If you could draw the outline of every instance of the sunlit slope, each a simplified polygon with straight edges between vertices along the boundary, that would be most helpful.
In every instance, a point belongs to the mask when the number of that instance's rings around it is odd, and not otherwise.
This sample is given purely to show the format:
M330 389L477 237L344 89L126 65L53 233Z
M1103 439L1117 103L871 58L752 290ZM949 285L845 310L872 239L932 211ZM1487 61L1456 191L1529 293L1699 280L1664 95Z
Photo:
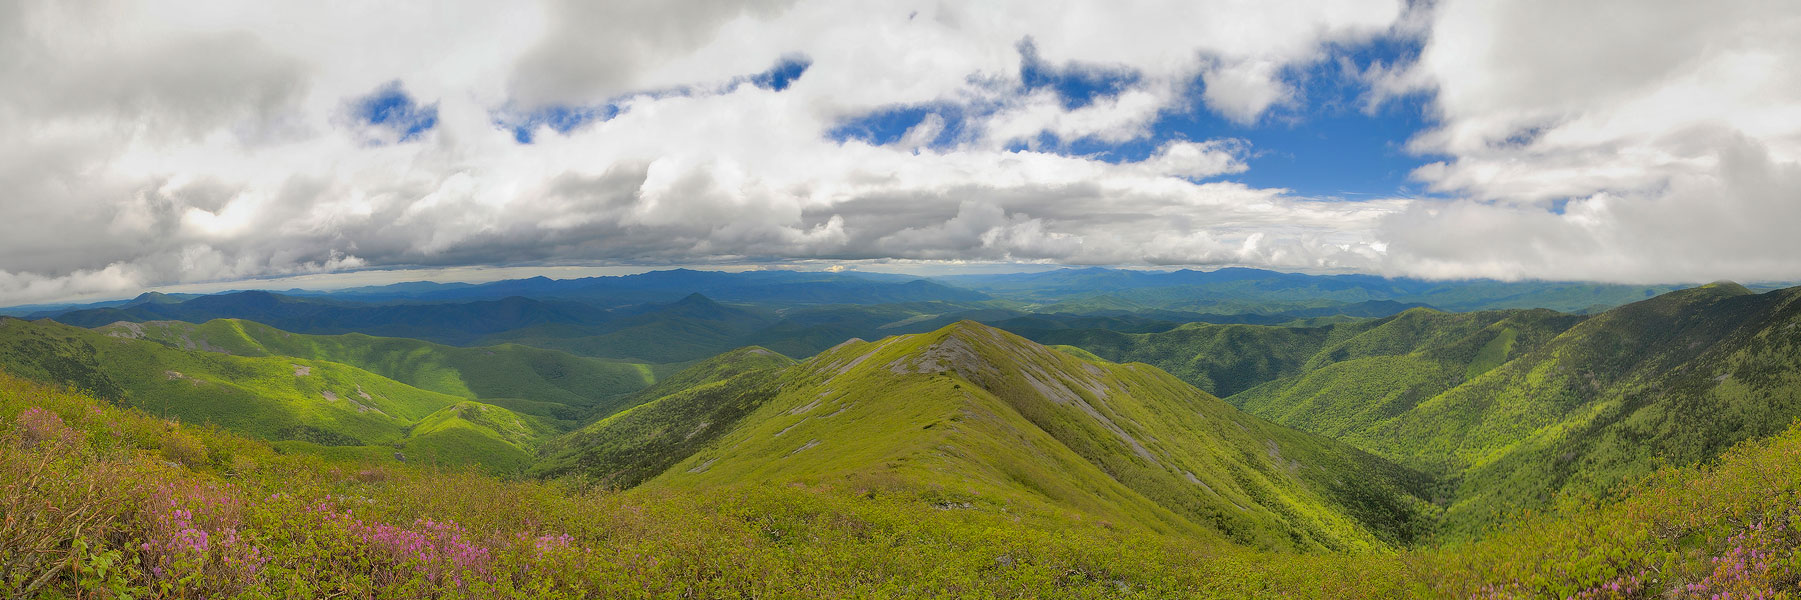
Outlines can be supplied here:
M0 368L23 377L87 389L101 397L157 415L190 423L211 424L263 439L286 442L283 448L313 450L342 455L357 447L359 456L389 456L414 444L441 445L437 427L418 427L436 422L450 422L444 411L472 403L461 397L417 388L347 364L283 356L237 356L214 352L179 349L151 341L125 338L47 321L0 320ZM498 406L480 405L492 418L467 429L482 438L491 438L516 447L521 436L491 428L488 423L519 423L543 437L550 427L534 417L517 415ZM438 454L445 464L479 463L492 467L519 468L517 456L493 460L479 449ZM510 454L524 453L521 446Z
M608 414L630 405L621 403L623 396L652 384L658 376L673 369L665 366L577 356L558 351L516 345L464 348L405 338L375 337L361 334L313 335L292 333L251 321L223 318L196 325L179 321L119 322L96 329L111 336L157 341L175 348L219 352L242 356L283 356L331 361L356 366L419 388L495 404L522 413L566 420Z
M1524 354L1544 344L1584 318L1545 310L1447 313L1426 309L1414 309L1392 318L1370 323L1366 328L1325 345L1299 366L1299 373L1270 382L1232 396L1229 400L1244 410L1282 424L1336 438L1352 436Z
M1268 547L1367 549L1412 536L1421 525L1422 503L1410 493L1422 485L1411 473L1349 447L1260 421L1148 365L1092 362L974 322L961 322L930 333L891 337L875 342L853 340L785 370L771 385L770 397L734 429L650 482L651 486L677 488L747 482L855 482L874 487L892 485L936 487L946 493L947 502L1048 503L1102 519L1126 519L1169 531L1219 531L1238 541Z
M1189 323L1164 331L1133 333L1096 329L1054 329L1029 332L1029 337L1041 343L1077 346L1109 360L1145 362L1157 366L1204 390L1240 404L1241 392L1275 380L1303 375L1331 364L1377 357L1402 357L1412 354L1427 353L1474 338L1491 339L1504 329L1513 328L1522 338L1508 350L1518 354L1583 319L1546 310L1510 310L1455 314L1417 307L1393 316L1316 324L1272 325ZM1473 354L1457 350L1457 355L1431 359L1437 362L1459 362L1442 380L1474 376L1469 367L1491 368L1499 362L1480 363ZM1371 368L1387 370L1391 367L1378 360L1342 368L1365 371ZM1402 361L1396 367L1415 372L1418 365Z
M1443 475L1455 484L1445 491L1447 533L1465 536L1505 520L1513 512L1544 507L1561 495L1602 492L1661 463L1684 465L1709 460L1734 443L1774 434L1801 413L1800 289L1754 294L1737 284L1716 284L1662 295L1596 315L1534 346L1531 340L1547 331L1513 322L1503 329L1374 364L1337 363L1248 391L1232 398L1249 410L1290 425L1330 435L1415 468ZM1460 361L1446 358L1472 357L1460 372Z

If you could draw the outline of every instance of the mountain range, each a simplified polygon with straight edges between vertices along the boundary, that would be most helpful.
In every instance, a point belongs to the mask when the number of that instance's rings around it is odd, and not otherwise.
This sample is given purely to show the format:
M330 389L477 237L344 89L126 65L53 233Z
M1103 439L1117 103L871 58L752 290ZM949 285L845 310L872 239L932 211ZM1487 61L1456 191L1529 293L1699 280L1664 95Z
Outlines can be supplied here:
M30 321L0 317L1 468L28 464L63 437L71 481L141 459L145 480L262 491L221 520L281 556L284 582L322 592L356 573L314 564L320 544L335 544L425 591L452 581L616 593L630 584L697 596L759 595L754 583L725 573L748 568L784 573L839 595L928 595L1318 597L1639 597L1785 590L1801 581L1800 538L1785 532L1801 474L1790 467L1801 408L1801 287L1760 292L1729 282L1669 291L1594 313L1537 306L1448 311L1445 305L1623 299L1653 289L1555 284L1459 286L1390 281L1388 298L1358 276L1278 276L1250 270L1158 273L1073 270L944 280L974 292L913 278L681 273L570 283L524 280L496 286L405 284L325 296L244 292L187 298L157 296ZM392 560L355 526L315 520L322 510L341 511L423 540L449 539L437 518L454 518L461 543L486 553L479 563ZM52 492L0 484L0 508ZM1184 305L1149 301L1182 286L1213 286ZM1070 298L1056 286L1093 286L1116 281L1110 294ZM636 545L650 554L610 555L613 563L566 562ZM1723 572L1748 547L1770 558ZM349 536L335 542L301 533L296 523ZM205 554L206 573L229 572L225 555ZM680 566L680 575L631 562L645 558ZM121 525L117 540L162 535ZM1205 314L1243 301L1255 311ZM1285 304L1257 300L1294 287ZM862 288L864 303L831 295Z

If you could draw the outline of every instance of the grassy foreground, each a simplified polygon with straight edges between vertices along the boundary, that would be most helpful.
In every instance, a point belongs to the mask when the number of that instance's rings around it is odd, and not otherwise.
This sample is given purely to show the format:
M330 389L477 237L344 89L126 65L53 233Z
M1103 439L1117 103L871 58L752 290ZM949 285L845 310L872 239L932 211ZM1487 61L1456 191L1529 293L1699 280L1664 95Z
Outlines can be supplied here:
M643 597L648 598L910 597L1203 598L1579 597L1583 598L1792 597L1800 577L1801 430L1738 446L1711 468L1662 470L1607 505L1569 503L1551 514L1519 517L1515 527L1458 547L1357 555L1259 552L1220 542L1154 534L1130 524L1072 520L1067 514L949 504L935 491L854 479L806 486L733 485L690 494L674 487L622 493L587 490L578 481L505 481L472 472L327 461L315 455L281 455L266 443L219 431L176 424L72 392L0 375L0 549L0 593L8 597L183 598Z

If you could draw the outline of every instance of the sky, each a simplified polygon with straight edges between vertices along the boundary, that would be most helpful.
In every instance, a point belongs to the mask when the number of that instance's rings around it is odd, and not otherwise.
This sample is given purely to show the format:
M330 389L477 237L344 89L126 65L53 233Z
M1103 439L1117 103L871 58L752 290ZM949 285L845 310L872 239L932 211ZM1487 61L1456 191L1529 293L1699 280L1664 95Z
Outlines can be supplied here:
M1185 0L1180 2L704 0L345 2L0 0L0 305L126 295L151 287L221 285L244 280L350 277L361 283L455 273L688 266L900 269L976 265L1239 266L1429 278L1557 279L1644 283L1801 280L1801 51L1801 5L1788 0L1396 1Z

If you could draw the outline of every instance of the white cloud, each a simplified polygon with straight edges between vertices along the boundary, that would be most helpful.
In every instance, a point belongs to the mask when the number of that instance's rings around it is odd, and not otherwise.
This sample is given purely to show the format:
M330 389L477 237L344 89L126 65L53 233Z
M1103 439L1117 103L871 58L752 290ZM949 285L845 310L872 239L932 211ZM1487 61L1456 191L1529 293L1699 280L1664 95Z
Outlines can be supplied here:
M1779 228L1792 204L1792 167L1801 154L1801 102L1797 102L1795 10L1747 2L1712 11L1685 6L1448 3L1405 12L1401 2L1049 2L973 3L709 2L319 4L63 2L0 0L0 288L0 305L156 285L378 268L574 262L702 263L776 259L1017 260L1080 263L1247 264L1437 275L1564 276L1647 279L1705 273L1749 278L1790 273ZM1411 147L1443 157L1415 176L1462 201L1316 201L1212 178L1244 172L1259 149L1229 138L1160 142L1145 160L1120 162L1051 153L1039 140L1149 144L1158 117L1198 108L1241 123L1261 123L1271 109L1305 101L1293 72L1329 60L1337 49L1395 30L1429 37L1418 63L1367 69L1378 99L1425 89L1443 120ZM395 82L438 114L435 127L408 142L346 122L346 103ZM1022 90L1020 41L1050 70L1122 74L1122 90L1074 107L1049 89ZM618 104L620 113L561 134L542 127L528 146L495 121L547 103ZM833 141L828 133L844 119L887 107L941 106L888 145ZM805 74L780 93L744 82L788 55L811 60ZM1631 242L1685 223L1713 245ZM1543 210L1555 198L1572 198L1564 215ZM1559 260L1559 252L1591 252L1588 262Z
M1791 2L1751 0L1701 3L1618 1L1443 2L1431 14L1429 39L1416 65L1373 71L1379 98L1415 90L1429 91L1441 123L1410 142L1414 151L1449 157L1418 168L1414 177L1461 200L1417 206L1386 224L1384 236L1393 240L1391 272L1440 276L1544 277L1642 281L1702 281L1726 277L1759 280L1801 278L1794 232L1801 184L1793 175L1801 158L1801 72L1787 66L1801 61L1801 11ZM1559 202L1568 202L1562 215L1549 210Z

